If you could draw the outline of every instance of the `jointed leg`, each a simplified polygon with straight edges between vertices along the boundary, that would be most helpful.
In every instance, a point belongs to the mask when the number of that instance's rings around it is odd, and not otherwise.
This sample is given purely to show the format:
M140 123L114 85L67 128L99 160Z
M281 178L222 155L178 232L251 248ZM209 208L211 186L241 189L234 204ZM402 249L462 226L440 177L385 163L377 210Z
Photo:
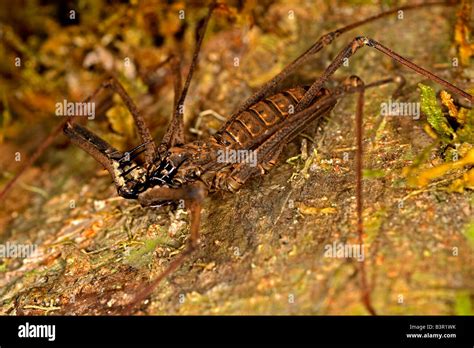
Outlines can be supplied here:
M249 178L258 174L262 170L259 165L266 164L271 165L277 158L282 149L282 144L287 144L295 137L310 123L324 116L327 112L331 110L338 99L348 94L359 92L366 89L379 86L393 82L401 83L398 78L388 78L371 83L364 86L358 77L352 76L345 81L329 95L323 97L308 108L289 117L279 125L279 130L277 131L261 145L255 149L258 165L254 167L247 163L239 163L235 168L223 181L223 188L227 187L231 191L235 191L246 182ZM356 168L356 172L359 177L362 177L361 158ZM361 131L358 143L362 141ZM356 124L361 124L358 120Z
M441 78L433 74L427 70L404 58L393 51L372 39L364 37L356 37L340 52L331 64L327 67L322 75L316 80L297 105L296 111L302 110L309 106L316 95L321 89L323 85L336 70L343 64L344 60L350 57L360 48L366 45L374 48L394 59L418 73L440 84L453 93L459 96L462 96L472 103L472 96L464 91Z
M181 58L180 56L176 56L172 59L171 64L171 66L173 74L174 90L174 95L173 112L178 109L178 105L180 96L180 93L182 89L181 63Z
M19 170L15 175L4 187L0 192L0 203L3 199L21 176L44 152L53 142L63 129L65 125L69 122L73 122L74 118L72 117L67 117L51 131L44 141L41 143L35 151L29 158L26 162ZM102 87L99 87L88 97L84 100L84 103L87 103L96 98L96 97L102 89Z
M322 116L331 110L336 100L347 94L354 93L358 93L358 97L356 115L356 135L357 141L356 164L356 200L357 222L357 230L359 238L359 244L363 246L363 224L362 213L363 209L362 192L362 161L363 157L362 136L362 121L365 89L378 86L392 82L404 83L398 78L390 78L382 80L366 85L356 76L352 76L344 81L342 85L334 90L331 95L323 97L308 108L287 119L287 124L282 126L280 130L274 134L261 146L257 150L258 163L266 163L270 160L275 160L275 154L281 151L281 143L286 144L296 135L300 132L302 127ZM248 179L260 170L258 167L252 167L246 163L242 163L227 177L227 186L233 187L234 186L239 187ZM371 303L370 294L371 294L366 275L365 264L362 262L358 264L361 284L361 298L366 309L373 315L377 314Z
M147 298L161 281L182 265L187 257L196 249L199 243L199 228L200 224L202 203L207 195L207 191L204 184L196 182L178 189L162 187L157 187L150 189L139 195L138 200L142 206L150 206L158 204L164 201L175 201L183 199L186 207L190 213L190 228L191 232L188 244L183 252L169 264L167 268L156 278L148 285L136 295L132 302L128 306L128 311L131 311L135 305Z
M209 11L203 23L201 28L198 28L199 32L196 46L194 50L190 68L183 87L179 92L179 98L177 93L180 88L181 82L177 83L175 81L175 101L173 117L169 126L160 144L160 152L166 151L169 148L180 144L184 144L184 104L187 94L197 62L200 50L207 27L212 14L217 5L215 0L213 0L209 6Z
M408 10L437 5L443 5L447 6L454 5L456 1L435 1L424 3L405 6L390 10L357 22L351 24L324 35L304 53L291 63L276 76L264 85L253 95L244 102L234 115L239 113L263 98L275 92L278 87L279 83L316 53L329 44L337 37L344 33L362 25L397 12L401 10ZM176 98L173 118L171 123L160 146L160 151L165 150L170 146L184 142L183 117L179 112L185 98L196 62L204 31L207 25L210 15L210 13L205 21L202 32L198 41L186 82L179 98ZM3 199L10 189L26 169L32 165L42 154L60 132L66 123L73 120L66 119L54 129L15 176L6 185L0 193L0 200ZM145 140L147 149L147 163L156 151L154 143ZM136 122L140 132L144 133L142 139L148 139L147 132L144 127L140 130L142 122ZM211 13L216 5L214 1L209 8ZM95 95L100 91L101 87L93 94ZM88 98L86 102L94 98ZM177 92L180 88L175 89Z
M141 143L145 149L145 163L148 164L152 163L156 156L156 145L146 124L143 117L137 107L120 82L114 77L110 77L109 79L102 83L100 87L83 102L89 102L95 99L98 94L104 89L109 89L118 94L133 117L135 124L136 124Z
M362 176L363 160L363 116L364 96L365 90L363 81L356 76L353 76L354 85L360 87L358 94L355 122L356 122L356 140L357 144L356 149L356 199L357 221L358 241L360 246L363 247L363 198ZM371 298L371 291L367 279L365 266L365 262L363 261L358 263L360 279L361 287L361 299L364 305L371 315L376 315L376 312L372 305Z
M393 9L351 24L321 36L311 47L287 66L277 75L265 84L242 104L239 108L231 117L240 113L248 108L260 100L276 92L279 87L279 83L287 77L310 58L326 46L332 43L337 37L346 32L373 21L401 11L437 5L451 6L455 3L448 1L435 1L433 2L429 2L405 6Z
M102 88L110 88L120 96L127 108L133 116L138 132L141 142L145 148L145 163L148 165L152 163L155 159L157 155L156 145L147 126L143 117L139 111L136 105L126 91L120 82L113 77L102 84Z

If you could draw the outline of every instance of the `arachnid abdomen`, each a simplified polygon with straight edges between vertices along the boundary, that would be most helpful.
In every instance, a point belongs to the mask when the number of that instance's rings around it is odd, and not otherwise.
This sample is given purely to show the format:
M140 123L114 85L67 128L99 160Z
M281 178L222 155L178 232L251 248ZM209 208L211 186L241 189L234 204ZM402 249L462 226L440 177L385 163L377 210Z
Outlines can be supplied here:
M227 121L226 123L214 136L217 142L227 147L238 148L250 148L255 144L257 139L265 138L272 133L273 129L290 114L294 113L297 104L303 97L307 89L304 87L297 87L283 91L264 99Z

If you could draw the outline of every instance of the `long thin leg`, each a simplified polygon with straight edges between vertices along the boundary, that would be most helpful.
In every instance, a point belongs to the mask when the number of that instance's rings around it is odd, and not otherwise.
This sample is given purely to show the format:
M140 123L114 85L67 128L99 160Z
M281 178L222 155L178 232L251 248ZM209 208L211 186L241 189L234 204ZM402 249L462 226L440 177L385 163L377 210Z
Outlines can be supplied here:
M181 59L179 56L175 56L171 62L171 66L174 77L174 99L173 110L177 110L180 96L180 93L182 89L182 85L181 66Z
M136 106L119 81L118 81L113 77L103 83L88 97L82 103L89 103L96 99L100 92L104 89L109 88L113 91L119 94L119 95L132 115L137 126L138 132L143 145L145 146L145 157L146 163L151 163L155 158L156 150L156 146L151 135L149 130ZM57 125L54 129L31 156L27 162L23 165L11 181L7 183L0 193L0 201L2 200L26 169L30 167L43 153L51 144L61 131L67 127L67 124L73 124L74 120L74 116L65 117L61 123ZM101 163L108 169L104 164L106 161L100 159L95 155L92 156Z
M166 269L138 293L127 307L126 311L131 312L136 305L151 295L151 294L159 283L182 265L188 256L198 247L199 241L199 228L200 224L202 203L207 195L207 191L203 183L196 182L180 188L155 187L139 195L138 200L142 206L152 206L164 201L177 200L183 199L186 207L190 213L190 228L191 232L188 244L182 253L170 263Z
M274 159L274 154L279 151L282 144L286 144L296 137L308 124L323 117L333 108L338 99L347 94L358 92L360 90L383 85L392 82L396 82L396 78L389 78L374 82L365 86L355 84L356 77L351 77L345 81L342 85L335 89L330 95L324 96L309 107L292 115L279 124L279 130L272 135L261 145L255 149L258 163L266 163ZM238 164L225 181L224 187L228 187L231 191L235 191L251 177L258 174L260 168L251 166L247 163L243 162Z
M234 114L233 117L258 101L274 92L278 88L278 84L312 56L328 45L335 39L342 34L358 27L362 25L387 16L402 10L409 10L424 7L439 5L450 6L456 4L456 1L446 1L437 1L404 6L390 10L354 23L348 25L326 34L320 38L305 52L285 68L276 76L260 88L256 93L246 100ZM174 115L171 123L160 146L160 151L165 151L170 145L184 142L184 131L178 130L184 128L182 115L177 114L185 99L187 88L184 88L180 98L176 98ZM42 143L25 164L18 172L5 186L0 193L0 200L2 200L20 177L42 154L49 146L64 126L70 120L66 119L52 131L43 143ZM187 79L189 85L194 67L196 63L191 65L190 72ZM193 62L197 61L197 54L200 50L196 49L193 58ZM210 6L213 10L215 2L213 2ZM208 17L204 23L207 27ZM149 149L154 145L147 145ZM179 131L174 132L175 128ZM179 103L180 99L183 102ZM94 95L99 91L97 90Z
M363 116L364 94L365 89L361 88L358 94L358 98L357 102L355 122L356 136L356 170L355 168L356 176L356 199L357 221L357 230L360 236L362 236L363 230L363 221L362 214L363 210L362 193L362 179L363 157ZM358 79L359 85L364 86L362 80Z
M401 63L403 65L428 78L440 84L453 93L457 95L465 98L472 103L472 96L454 85L412 62L374 40L366 37L356 37L342 50L340 52L329 66L325 70L323 74L316 80L297 105L296 111L302 110L308 107L314 98L321 89L323 85L336 70L342 65L345 60L354 55L357 50L365 46L372 47L376 49Z
M201 46L203 41L208 24L212 14L216 6L216 1L214 0L209 6L209 10L207 16L206 16L201 28L198 29L199 33L197 42L194 51L190 67L183 87L179 94L179 98L176 98L176 93L177 89L175 87L175 106L173 116L170 124L160 144L160 152L166 151L169 148L184 143L184 104L187 94L197 63Z
M51 144L56 138L58 134L60 134L64 126L67 122L66 119L53 129L53 130L47 137L38 147L35 151L29 158L26 162L19 170L15 175L3 188L0 192L0 203L16 182L20 177L43 153Z
M360 87L358 94L355 122L356 126L356 194L357 226L358 238L359 245L363 247L363 197L362 174L363 162L363 116L364 96L365 90L363 81L356 76L353 76L354 84ZM367 281L365 262L363 261L358 263L361 287L361 299L364 305L370 314L376 315L376 312L372 305L371 298L371 291Z
M369 88L376 87L393 82L403 85L404 81L400 81L399 77L383 79L366 85L364 85L361 79L356 76L351 76L343 82L342 86L338 87L331 95L319 100L311 107L296 114L292 117L286 120L279 131L274 134L262 145L256 149L259 163L266 163L275 159L274 154L281 151L281 143L285 144L291 141L306 125L323 116L327 111L331 109L336 100L348 94L359 93L356 116L356 133L357 145L356 168L356 193L358 225L357 229L360 235L363 233L362 209L362 160L363 156L362 137L362 124L364 95L364 91ZM249 166L247 163L240 163L229 177L230 183L235 183L242 185L250 177L258 173L259 168ZM398 85L397 91L401 88Z
M139 111L136 105L126 91L120 82L115 78L113 77L103 83L102 86L104 88L110 88L120 96L129 111L132 115L136 125L141 142L145 147L145 163L148 165L152 163L156 158L157 154L157 150L156 145L147 126L143 117Z
M72 116L68 116L61 122L50 132L46 138L38 147L25 163L19 170L15 175L3 188L0 192L0 204L8 193L17 181L29 167L31 167L33 164L44 152L53 142L63 129L65 125L69 122L73 122L74 118ZM89 96L85 99L83 103L88 103L96 98L102 89L102 85Z
M276 92L280 83L300 66L306 62L310 57L314 55L326 46L330 44L338 37L342 34L365 24L401 11L410 10L418 8L438 5L451 6L456 4L450 1L436 1L404 6L393 9L353 23L321 36L310 48L288 65L277 75L265 84L242 104L238 109L231 117L236 115L247 109L252 105L264 98Z
M356 124L356 138L357 146L355 171L356 173L356 198L357 228L359 244L363 246L363 220L362 213L363 209L362 180L363 151L362 140L362 125L364 98L364 93L367 88L379 86L392 82L404 83L397 78L390 78L382 80L366 85L356 76L351 76L329 96L323 98L317 101L311 107L300 112L288 121L290 127L284 127L265 142L265 146L260 146L257 150L257 157L260 163L267 162L269 158L275 160L275 151L281 151L281 145L289 142L295 135L299 133L304 126L327 113L333 107L335 100L351 93L358 93L358 97L355 122ZM258 173L259 168L249 166L247 163L242 163L226 178L225 185L229 187L238 189L247 180ZM369 313L376 316L376 312L372 305L370 296L371 292L367 280L366 271L364 262L359 262L359 271L361 287L361 300Z

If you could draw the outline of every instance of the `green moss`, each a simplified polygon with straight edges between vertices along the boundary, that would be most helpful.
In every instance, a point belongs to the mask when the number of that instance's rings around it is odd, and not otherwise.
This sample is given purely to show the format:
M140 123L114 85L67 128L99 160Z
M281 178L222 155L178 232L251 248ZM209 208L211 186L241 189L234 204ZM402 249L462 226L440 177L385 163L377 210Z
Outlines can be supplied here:
M435 92L431 87L424 85L420 83L418 85L421 91L421 109L427 117L427 121L436 132L440 136L442 140L446 142L450 142L451 138L456 135L453 129L452 129L443 113L441 108L438 103Z
M471 109L471 110L467 112L465 123L458 131L457 133L459 137L460 141L465 142L472 144L474 144L474 109Z
M382 170L378 169L364 169L363 172L363 177L367 179L373 179L385 177L386 173Z
M469 292L468 291L464 291L457 294L456 293L455 302L455 306L454 310L456 315L473 315L474 313L472 304L471 300L471 296Z
M464 229L464 234L471 245L474 246L474 220L472 220L466 227L465 231Z

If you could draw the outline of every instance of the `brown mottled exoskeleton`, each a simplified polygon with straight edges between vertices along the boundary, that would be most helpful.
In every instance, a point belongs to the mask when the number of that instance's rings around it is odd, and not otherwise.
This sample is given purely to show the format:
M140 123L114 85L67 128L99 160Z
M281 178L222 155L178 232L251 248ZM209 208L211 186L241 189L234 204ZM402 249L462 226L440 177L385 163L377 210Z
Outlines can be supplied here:
M210 6L209 13L203 23L193 56L192 63L183 88L175 81L175 97L174 114L170 125L160 145L155 144L145 123L137 108L122 86L114 78L103 84L100 88L110 88L120 95L133 116L142 142L139 146L128 152L119 151L82 126L69 122L64 126L64 131L71 141L90 154L108 170L112 177L119 195L125 198L138 200L142 206L155 206L182 199L190 213L191 232L187 248L171 262L167 269L136 296L134 304L150 295L156 285L165 277L182 264L184 259L198 246L201 205L208 192L223 190L235 192L251 178L265 173L275 164L284 146L297 136L310 123L321 119L333 109L339 98L350 93L359 93L356 114L357 154L356 160L358 229L362 231L362 200L361 196L362 142L361 120L363 112L364 92L366 88L400 80L391 78L365 85L359 77L351 76L336 89L327 89L323 85L343 63L347 59L364 46L372 47L420 74L438 83L451 92L472 102L472 96L444 80L395 53L375 40L365 37L356 37L342 50L319 78L310 86L301 86L286 90L279 90L279 83L313 55L329 44L341 34L376 19L404 10L433 5L449 5L441 1L397 8L349 25L324 35L304 53L242 104L217 133L204 140L185 143L182 108L193 73L204 34L212 12L218 6L214 1ZM257 162L221 160L220 154L240 150L254 155ZM144 165L138 165L134 160L140 153L144 153Z

